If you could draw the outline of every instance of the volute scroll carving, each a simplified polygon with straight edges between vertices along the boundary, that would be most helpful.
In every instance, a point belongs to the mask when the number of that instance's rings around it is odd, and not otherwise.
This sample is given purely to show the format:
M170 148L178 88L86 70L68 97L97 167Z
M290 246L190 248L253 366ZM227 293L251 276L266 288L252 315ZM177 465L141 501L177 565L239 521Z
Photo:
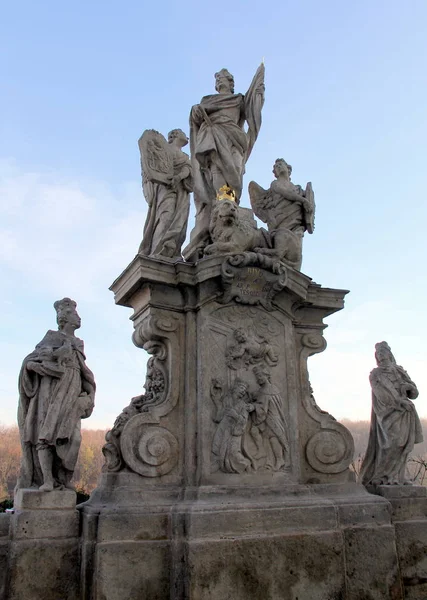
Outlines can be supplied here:
M339 423L326 411L321 410L315 400L309 379L307 364L308 357L324 351L327 344L321 332L317 329L311 330L304 329L299 332L300 342L300 378L303 406L310 417L315 421L320 424L320 428L309 437L305 444L305 453L307 461L315 471L325 474L338 474L348 469L354 454L354 441L350 433L343 425Z
M119 471L126 467L135 472L147 477L161 476L172 470L178 459L178 441L171 431L160 425L162 419L172 411L178 403L179 396L180 366L177 332L180 320L162 311L156 311L137 325L133 338L136 345L145 349L152 356L148 359L144 393L133 398L117 418L112 429L106 435L106 443L102 449L106 460L105 471ZM170 385L173 379L174 385Z

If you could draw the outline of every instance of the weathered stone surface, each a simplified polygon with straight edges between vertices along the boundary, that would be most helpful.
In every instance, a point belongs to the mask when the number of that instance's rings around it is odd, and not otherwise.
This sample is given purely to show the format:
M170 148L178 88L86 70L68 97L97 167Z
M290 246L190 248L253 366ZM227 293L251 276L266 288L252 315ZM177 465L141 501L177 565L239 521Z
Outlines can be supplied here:
M376 527L371 525L371 527L348 527L344 529L344 534L346 569L346 600L383 600L387 599L396 600L404 600L403 589L399 571L396 549L395 532L393 527L389 524Z
M425 600L427 597L427 518L419 520L415 519L406 521L395 522L397 547L402 580L405 592L405 600Z
M9 569L10 569L10 584L8 600L79 600L79 539L48 540L32 539L11 542Z
M6 597L8 571L9 549L10 546L9 541L9 529L11 513L0 513L0 599L5 599Z
M403 368L397 365L389 346L385 341L375 345L375 355L378 366L370 373L370 381L372 389L372 406L371 427L368 445L361 469L360 478L363 484L376 486L412 484L406 472L407 459L415 444L423 441L422 427L412 399L418 398L418 389Z
M54 307L57 313L58 331L49 331L31 354L24 359L19 378L19 392L18 421L22 450L21 469L16 488L38 488L42 491L51 492L54 488L61 489L69 487L76 463L81 441L81 419L89 417L94 408L95 383L93 374L85 363L84 346L83 341L75 337L75 330L81 327L81 320L76 310L76 303L68 297L54 303Z
M129 541L122 543L102 543L97 545L96 554L96 567L95 600L163 600L171 597L170 589L171 554L167 543L155 541L146 542L138 541Z
M75 510L76 504L76 492L68 489L62 490L54 490L48 494L35 489L20 489L16 491L14 499L14 509L29 510L41 510L54 509L58 510L67 509Z

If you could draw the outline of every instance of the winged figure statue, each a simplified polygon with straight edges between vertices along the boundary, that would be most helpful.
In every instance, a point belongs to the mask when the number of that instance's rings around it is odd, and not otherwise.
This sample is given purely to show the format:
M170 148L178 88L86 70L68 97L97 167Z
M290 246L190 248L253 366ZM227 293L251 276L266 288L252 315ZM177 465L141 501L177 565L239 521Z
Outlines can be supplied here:
M189 157L182 151L182 147L188 144L188 138L182 130L175 129L168 133L168 142L160 132L153 130L145 130L138 143L140 151L144 195L149 207L144 229L143 239L139 249L139 253L149 256L155 255L170 258L181 258L181 248L185 239L189 212L189 195L192 190L192 169Z
M277 257L300 271L302 260L302 240L305 230L312 234L314 230L315 204L314 193L310 181L307 185L305 190L291 182L292 167L283 159L276 159L273 169L276 180L271 183L270 188L266 190L252 180L249 185L249 193L252 209L258 218L267 224L270 237L270 248L258 248L258 252Z

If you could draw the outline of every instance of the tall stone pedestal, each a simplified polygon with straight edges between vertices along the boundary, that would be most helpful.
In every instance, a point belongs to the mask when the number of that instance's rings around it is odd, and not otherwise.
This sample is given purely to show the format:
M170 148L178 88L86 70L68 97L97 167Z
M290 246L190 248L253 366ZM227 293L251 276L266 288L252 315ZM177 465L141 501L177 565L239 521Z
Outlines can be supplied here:
M108 466L89 502L82 506L84 596L85 600L206 599L260 600L403 599L389 502L357 485L349 468L354 444L348 431L315 403L308 376L307 357L326 349L323 318L342 308L345 291L324 288L292 269L276 272L267 260L261 263L254 252L236 256L208 258L195 264L175 263L138 256L112 285L117 304L133 307L134 343L150 353L144 396L136 397L118 417L104 449Z
M33 489L21 489L16 493L14 506L15 512L11 515L10 532L9 577L9 592L6 597L11 600L77 600L79 596L79 514L76 508L76 493L69 490L43 492Z

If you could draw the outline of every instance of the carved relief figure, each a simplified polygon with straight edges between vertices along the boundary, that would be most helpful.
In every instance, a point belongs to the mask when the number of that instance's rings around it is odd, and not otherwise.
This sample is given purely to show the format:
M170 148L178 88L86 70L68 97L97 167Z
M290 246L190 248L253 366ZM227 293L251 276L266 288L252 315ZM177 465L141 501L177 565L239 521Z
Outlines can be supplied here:
M161 134L153 130L146 130L139 141L143 181L143 189L149 208L144 230L144 236L138 252L148 256L157 255L172 258L180 258L182 245L185 239L189 212L189 194L193 188L191 163L188 156L181 150L188 142L188 138L181 129L175 129L168 133L168 144Z
M215 200L218 191L225 185L233 190L238 203L241 195L244 169L258 135L261 125L261 112L264 101L264 65L260 65L245 96L234 92L234 79L227 69L222 69L215 74L215 87L217 94L204 96L198 105L193 106L190 115L190 142L194 173L194 197L197 211L196 224L202 219L207 229L209 223L211 203ZM244 131L244 122L248 123L248 132ZM201 216L202 208L206 219Z
M233 331L234 342L226 348L226 363L229 368L235 370L246 369L251 365L265 361L265 363L272 366L277 364L278 358L276 351L264 338L260 338L260 342L250 335L242 328L238 328Z
M372 403L371 426L368 446L361 470L360 477L363 484L383 485L398 484L410 484L405 475L407 459L415 444L423 441L421 424L412 400L418 397L418 389L404 369L397 365L390 348L386 342L382 342L375 345L375 355L377 366L370 374L370 380L372 391Z
M67 297L54 303L57 314L58 331L49 330L33 352L24 359L19 378L19 394L18 421L23 455L17 488L39 487L42 492L71 487L70 482L75 468L81 441L80 420L90 416L94 408L95 381L92 373L85 363L84 345L82 340L75 336L75 330L81 327L81 320L76 310L76 303Z
M214 420L218 425L215 432L212 445L212 472L219 470L228 473L243 473L251 468L251 462L244 450L242 442L244 434L247 428L249 413L254 410L254 406L250 401L249 387L247 383L239 379L235 380L231 388L223 395L222 385L218 380L214 379L211 386L211 397L216 407L216 413Z
M271 374L268 368L261 366L255 366L253 369L259 388L255 395L254 408L252 415L252 420L253 426L251 430L251 434L257 446L258 453L261 454L261 449L263 446L267 457L267 461L264 467L277 471L281 470L289 466L289 457L288 425L285 417L283 400L278 388L271 383Z
M262 221L266 223L271 237L270 248L260 248L256 250L260 253L275 256L289 264L300 271L302 259L302 240L305 230L313 234L315 206L311 183L307 184L305 192L300 186L292 184L291 177L292 167L283 159L277 159L272 170L276 178L270 186L269 190L264 189L252 180L249 185L249 193L252 207L255 213Z

